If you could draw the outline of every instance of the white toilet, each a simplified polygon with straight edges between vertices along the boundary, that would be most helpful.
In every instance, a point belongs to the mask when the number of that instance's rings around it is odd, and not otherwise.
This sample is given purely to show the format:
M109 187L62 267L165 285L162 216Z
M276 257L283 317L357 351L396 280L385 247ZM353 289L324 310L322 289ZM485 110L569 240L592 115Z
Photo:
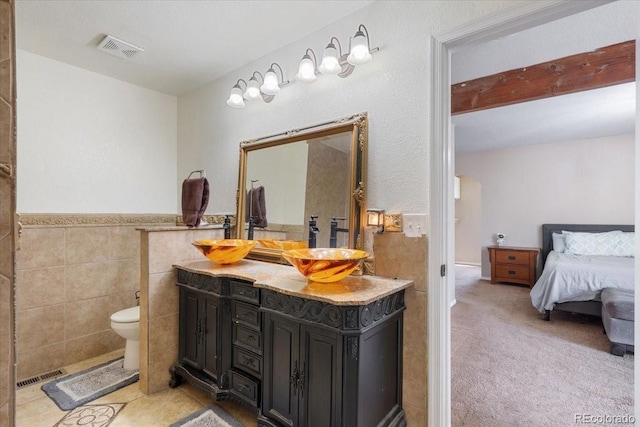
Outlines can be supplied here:
M117 334L126 339L126 343L123 368L127 370L139 370L139 329L140 313L139 306L135 306L117 312L111 315L111 327Z

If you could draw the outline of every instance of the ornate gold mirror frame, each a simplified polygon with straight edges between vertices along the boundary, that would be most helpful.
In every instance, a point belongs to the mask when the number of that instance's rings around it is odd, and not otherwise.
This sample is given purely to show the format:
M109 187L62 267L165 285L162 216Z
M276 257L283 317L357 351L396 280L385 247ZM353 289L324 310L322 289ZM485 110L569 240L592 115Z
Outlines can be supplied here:
M349 196L348 213L345 218L345 225L348 230L343 233L348 234L347 243L339 246L346 246L350 248L363 249L363 236L366 212L364 207L367 145L368 139L368 124L366 112L356 115L298 129L294 129L281 133L252 140L240 142L240 158L237 199L236 233L237 239L246 239L248 235L246 216L247 208L247 190L252 187L252 183L246 180L252 178L247 176L248 158L250 153L269 148L281 146L301 141L306 141L310 144L344 133L349 139L348 161L349 165L348 192ZM250 254L248 258L271 262L288 263L281 256L282 250L264 248L259 245ZM309 218L305 218L303 224L298 225L303 237L298 240L307 240ZM269 199L274 193L265 188L267 218L269 213ZM261 229L255 228L254 233Z

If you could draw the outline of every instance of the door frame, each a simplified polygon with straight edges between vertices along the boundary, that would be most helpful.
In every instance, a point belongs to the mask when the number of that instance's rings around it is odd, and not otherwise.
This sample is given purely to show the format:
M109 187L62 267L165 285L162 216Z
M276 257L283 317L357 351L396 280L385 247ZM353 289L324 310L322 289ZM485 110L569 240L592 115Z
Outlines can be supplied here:
M427 368L427 426L451 426L451 316L449 290L455 284L455 254L453 181L454 171L454 142L452 138L450 107L450 69L451 53L456 50L501 37L606 4L613 0L598 1L594 0L576 1L553 0L548 1L524 2L508 9L486 16L445 32L432 36L430 43L431 53L430 134L429 168L430 172L429 211L427 318L428 363Z

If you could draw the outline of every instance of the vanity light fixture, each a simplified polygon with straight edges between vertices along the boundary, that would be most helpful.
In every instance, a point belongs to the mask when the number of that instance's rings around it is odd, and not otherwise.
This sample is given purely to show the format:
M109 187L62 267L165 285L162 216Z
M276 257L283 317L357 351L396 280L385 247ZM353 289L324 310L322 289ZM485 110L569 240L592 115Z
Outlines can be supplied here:
M342 78L345 78L351 75L356 65L361 65L371 61L372 57L371 53L379 51L378 47L371 49L368 31L362 23L353 37L349 39L349 52L343 54L341 45L339 41L336 37L332 37L324 50L321 64L317 67L317 60L315 53L311 48L307 49L299 65L299 71L296 75L296 80L308 83L314 82L317 78L317 71L323 74L335 74ZM312 60L310 53L314 55Z
M227 105L234 108L244 108L245 104L244 100L252 101L261 100L268 103L272 101L277 93L280 91L280 87L290 83L285 81L282 69L277 63L272 63L269 69L264 76L259 71L254 71L248 82L240 78L233 87L227 100ZM280 72L280 80L274 69L274 66L278 68ZM244 83L245 90L243 92L240 82ZM258 77L262 80L262 84L258 81Z
M367 209L367 226L377 227L375 233L379 234L383 233L384 229L385 215L385 211L380 209Z
M296 80L302 82L309 83L313 82L318 78L316 77L317 59L315 53L312 49L308 48L305 53L300 62L298 72L295 76ZM313 56L313 61L309 54L310 52Z
M238 79L237 83L234 85L226 102L228 106L235 108L244 108L245 106L242 89L240 85L241 81L247 88L247 83L242 79Z

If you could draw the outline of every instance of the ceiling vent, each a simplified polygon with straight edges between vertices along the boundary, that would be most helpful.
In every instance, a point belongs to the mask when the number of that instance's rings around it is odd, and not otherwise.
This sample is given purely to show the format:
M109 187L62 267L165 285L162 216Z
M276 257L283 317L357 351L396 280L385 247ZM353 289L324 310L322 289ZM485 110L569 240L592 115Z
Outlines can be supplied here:
M144 51L144 49L109 35L107 35L100 43L97 49L103 51L115 56L125 59L131 59L139 53Z

